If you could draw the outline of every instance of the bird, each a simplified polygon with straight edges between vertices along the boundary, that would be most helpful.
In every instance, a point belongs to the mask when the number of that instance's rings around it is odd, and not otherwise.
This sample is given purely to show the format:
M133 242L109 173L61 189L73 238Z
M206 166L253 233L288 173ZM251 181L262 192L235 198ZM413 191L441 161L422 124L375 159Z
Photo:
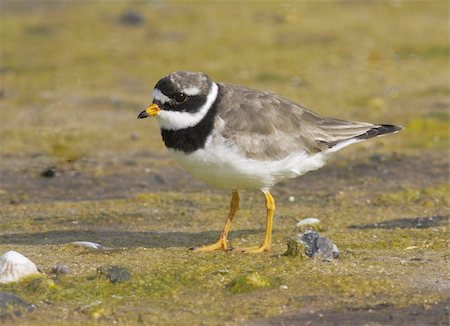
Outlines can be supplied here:
M323 117L295 102L274 93L233 84L216 82L203 72L176 71L161 78L154 87L152 104L138 114L138 119L156 116L164 144L175 160L192 175L214 187L231 190L230 208L225 225L217 241L209 245L190 248L196 252L207 252L217 250L237 250L248 253L261 253L270 250L272 242L272 228L275 209L275 201L271 193L271 188L281 181L300 176L310 171L316 170L325 165L327 157L333 153L349 145L372 138L400 131L403 127L389 124L376 124L343 120ZM230 248L228 238L235 215L239 208L240 200L239 190L259 189L265 196L266 224L264 240L260 245L244 248Z

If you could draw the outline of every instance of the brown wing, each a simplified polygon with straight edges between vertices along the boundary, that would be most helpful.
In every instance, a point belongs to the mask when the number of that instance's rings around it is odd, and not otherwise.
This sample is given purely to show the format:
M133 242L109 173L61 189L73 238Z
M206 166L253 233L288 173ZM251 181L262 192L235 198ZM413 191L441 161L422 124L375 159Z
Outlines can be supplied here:
M221 94L217 121L216 126L221 132L223 136L236 144L248 158L260 160L281 159L294 152L304 150L310 153L314 153L329 149L340 142L357 137L368 138L375 136L361 137L378 126L372 124L334 119L322 118L313 112L289 100L275 94L228 84L221 84Z

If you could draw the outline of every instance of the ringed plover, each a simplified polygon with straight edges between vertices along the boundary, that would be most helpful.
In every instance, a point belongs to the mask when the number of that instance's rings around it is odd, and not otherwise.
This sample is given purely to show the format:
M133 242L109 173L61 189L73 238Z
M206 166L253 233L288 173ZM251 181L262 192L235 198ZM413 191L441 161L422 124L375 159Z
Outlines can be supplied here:
M349 145L371 138L400 131L402 127L386 124L376 124L348 121L331 118L324 118L299 104L273 93L244 87L237 85L213 82L207 75L198 72L178 71L161 78L153 89L153 103L138 115L139 119L156 116L160 127L162 138L167 148L174 158L192 175L215 187L232 190L231 207L223 230L217 242L206 246L194 248L195 252L202 252L216 250L229 250L227 238L235 214L239 207L239 189L260 189L265 196L266 216L266 229L263 243L259 246L241 249L249 253L258 253L270 250L273 217L275 209L275 202L269 190L281 180L297 177L323 166L329 155Z

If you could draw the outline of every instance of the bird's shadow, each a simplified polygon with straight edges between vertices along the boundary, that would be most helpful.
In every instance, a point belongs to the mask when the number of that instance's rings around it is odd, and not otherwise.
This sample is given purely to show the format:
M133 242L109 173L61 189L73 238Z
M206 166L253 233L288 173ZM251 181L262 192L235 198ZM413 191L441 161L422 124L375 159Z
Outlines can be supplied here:
M66 244L77 241L86 241L98 243L105 247L122 248L144 247L151 248L188 247L205 245L217 240L220 233L219 229L215 231L191 232L181 232L177 231L173 232L165 231L106 231L84 230L63 230L59 231L52 231L32 233L24 233L4 234L0 236L0 244L17 245L59 245ZM231 233L229 238L231 239L258 233L263 233L263 230L251 229L247 230L237 230Z

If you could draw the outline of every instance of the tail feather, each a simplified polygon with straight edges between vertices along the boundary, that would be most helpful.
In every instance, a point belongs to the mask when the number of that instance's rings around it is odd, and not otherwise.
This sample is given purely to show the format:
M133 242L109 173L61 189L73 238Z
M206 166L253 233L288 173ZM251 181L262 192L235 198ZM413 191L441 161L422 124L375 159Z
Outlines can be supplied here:
M379 136L386 134L393 133L397 132L403 129L403 128L399 126L382 124L383 125L377 125L373 128L370 129L366 132L362 134L355 137L354 138L363 140Z
M391 133L395 133L403 129L403 127L399 126L383 124L378 125L374 125L369 129L362 133L354 135L354 136L343 139L336 140L334 141L330 141L326 142L328 146L330 152L334 152L343 148L351 144L371 138L380 136Z

